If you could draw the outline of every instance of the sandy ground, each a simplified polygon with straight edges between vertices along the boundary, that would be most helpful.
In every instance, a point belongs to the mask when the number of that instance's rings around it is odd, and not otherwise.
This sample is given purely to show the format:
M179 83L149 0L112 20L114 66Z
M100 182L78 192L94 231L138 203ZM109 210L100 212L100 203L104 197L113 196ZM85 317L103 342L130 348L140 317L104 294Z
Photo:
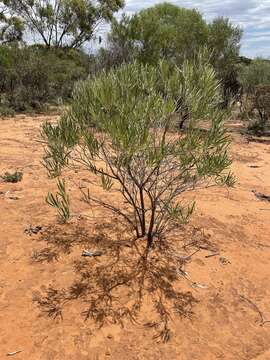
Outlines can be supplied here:
M100 330L91 318L87 322L81 314L84 307L83 300L73 301L63 313L63 320L47 316L33 299L48 287L65 287L74 276L74 261L79 260L81 252L87 245L87 241L98 225L101 230L105 219L99 209L95 213L94 223L91 219L92 212L81 203L73 185L69 182L73 211L77 213L82 212L90 216L90 221L75 219L69 224L58 228L58 239L64 247L50 247L46 241L51 235L46 230L57 223L55 212L44 201L47 191L55 188L55 181L48 179L41 164L42 146L37 141L40 125L45 117L28 118L22 116L14 119L0 121L0 174L17 169L23 170L23 180L16 184L0 182L0 358L5 359L8 353L23 351L12 356L17 359L86 360L116 359L121 360L156 360L160 359L195 360L224 359L228 360L249 359L270 359L270 323L261 324L261 319L270 320L270 203L258 200L251 190L270 194L270 145L252 142L248 143L244 137L234 134L231 152L234 162L232 167L237 179L236 188L229 190L218 188L204 190L191 194L197 201L197 209L190 226L194 228L202 228L206 237L220 255L208 257L212 252L208 249L199 251L186 268L192 280L205 286L194 289L186 279L180 279L180 286L191 292L197 302L194 306L192 319L180 318L175 313L171 314L172 337L166 344L153 338L153 330L142 325L149 319L143 305L139 323L124 322L122 327L118 324L104 325ZM42 225L47 235L29 235L23 231L30 226Z

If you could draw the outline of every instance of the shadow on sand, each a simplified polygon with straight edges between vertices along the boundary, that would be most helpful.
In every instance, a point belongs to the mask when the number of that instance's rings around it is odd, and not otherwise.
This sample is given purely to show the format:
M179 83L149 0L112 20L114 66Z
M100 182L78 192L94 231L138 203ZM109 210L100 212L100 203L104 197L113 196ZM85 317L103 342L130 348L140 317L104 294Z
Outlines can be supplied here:
M48 262L57 261L59 257L70 253L73 247L78 246L85 249L101 250L103 255L97 258L80 258L73 263L75 281L70 286L64 289L58 289L51 287L41 294L34 296L34 300L40 308L41 312L55 319L59 318L63 319L64 308L67 303L78 301L83 302L86 306L82 314L87 319L92 319L100 327L106 324L120 324L124 326L125 320L141 324L140 315L145 299L150 306L149 311L151 320L143 323L144 326L155 330L154 338L167 342L172 334L169 324L173 313L191 319L193 312L193 307L197 300L190 291L181 291L180 287L184 272L184 266L190 259L187 252L187 256L180 256L175 248L180 249L188 251L187 246L198 247L198 242L203 241L203 235L197 228L196 232L197 241L189 237L189 243L183 242L183 239L159 242L150 251L146 249L144 240L128 239L123 235L129 233L114 221L109 223L95 226L91 234L80 225L68 226L68 231L65 226L51 226L40 235L40 241L46 242L46 247L34 253L32 259L36 262Z

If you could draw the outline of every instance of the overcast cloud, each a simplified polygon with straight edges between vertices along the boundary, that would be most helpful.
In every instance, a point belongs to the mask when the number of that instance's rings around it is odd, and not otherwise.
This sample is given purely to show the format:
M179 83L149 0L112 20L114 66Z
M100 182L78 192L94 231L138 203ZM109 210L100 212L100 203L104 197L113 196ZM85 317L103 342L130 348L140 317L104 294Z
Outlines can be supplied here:
M189 0L172 0L170 2L182 7L191 8L197 8L203 15L205 19L209 21L218 16L230 17L231 21L241 26L244 30L244 34L242 42L241 53L247 56L254 57L259 56L270 57L270 0ZM133 13L142 9L143 8L152 6L163 1L155 0L126 0L125 12Z

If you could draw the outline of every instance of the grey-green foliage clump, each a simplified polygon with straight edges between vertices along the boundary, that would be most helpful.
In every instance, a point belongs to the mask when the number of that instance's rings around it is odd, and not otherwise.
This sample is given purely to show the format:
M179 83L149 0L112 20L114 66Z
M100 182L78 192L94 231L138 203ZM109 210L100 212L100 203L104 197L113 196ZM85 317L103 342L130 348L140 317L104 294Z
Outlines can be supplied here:
M239 71L239 80L243 89L243 93L241 101L241 108L243 115L243 117L250 121L248 129L255 133L260 134L264 133L265 130L269 129L270 123L270 62L259 58L252 61L251 64L242 66Z
M16 171L12 173L8 172L5 172L5 174L1 176L0 176L3 180L4 182L15 183L20 182L22 180L23 176L23 172L16 170Z
M70 206L69 197L66 191L66 188L64 180L59 179L57 184L58 190L56 194L55 195L50 192L48 194L46 198L46 202L51 206L57 209L59 217L62 223L66 223L69 220L70 216Z
M243 88L246 93L251 93L255 91L256 86L266 85L270 85L270 61L258 58L251 62L251 64L247 65L242 65L239 70L239 80Z
M77 85L70 110L63 115L56 126L46 123L43 127L42 134L47 144L44 162L50 175L58 176L64 167L73 168L78 165L96 175L96 181L107 191L114 189L120 193L128 206L122 207L117 203L107 202L95 196L90 188L84 194L85 201L102 205L126 220L138 238L145 238L148 248L165 237L173 229L187 220L192 213L195 204L181 201L181 195L199 186L218 183L229 185L233 185L233 177L227 170L231 162L226 154L229 142L223 126L223 121L226 114L220 110L220 85L211 66L199 55L195 63L185 62L181 69L161 61L157 67L135 63L123 66ZM177 94L185 95L185 104L189 110L189 122L187 131L183 134L170 132L179 106ZM201 131L198 126L203 119L210 125L208 131Z

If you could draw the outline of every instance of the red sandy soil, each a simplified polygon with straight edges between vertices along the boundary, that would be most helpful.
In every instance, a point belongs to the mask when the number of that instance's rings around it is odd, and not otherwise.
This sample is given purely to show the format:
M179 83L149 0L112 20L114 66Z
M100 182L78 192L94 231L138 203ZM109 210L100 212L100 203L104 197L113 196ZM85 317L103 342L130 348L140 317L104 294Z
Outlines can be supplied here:
M23 180L15 184L0 182L0 359L5 359L8 353L23 350L11 357L15 359L52 360L100 360L104 359L125 360L159 360L207 360L270 359L270 323L261 324L260 311L265 320L270 320L270 203L256 198L252 190L270 195L270 145L247 141L242 135L234 134L231 152L234 162L232 168L237 178L235 189L213 188L198 191L189 195L197 200L197 209L190 223L190 228L201 228L211 245L220 255L205 258L212 253L209 249L199 251L186 266L190 278L199 285L204 283L204 287L192 288L188 279L179 279L180 287L191 292L198 302L194 306L192 319L178 317L175 313L171 314L172 337L166 344L153 338L154 331L144 326L151 316L146 300L142 307L138 323L123 321L123 328L118 324L108 324L99 329L92 319L85 321L81 313L85 305L83 300L73 301L63 312L63 320L47 316L33 299L38 294L43 294L47 287L64 288L74 276L74 261L81 260L81 251L87 247L87 238L97 231L97 225L102 230L104 215L100 209L93 211L81 203L71 174L66 175L74 212L89 215L89 220L74 218L69 225L58 225L58 240L65 246L67 240L71 246L60 252L50 261L37 260L43 249L52 250L46 241L46 231L57 224L56 213L44 201L47 191L56 189L55 180L48 179L41 162L43 152L42 145L37 141L41 123L50 117L29 118L22 116L13 119L0 121L0 174L18 169L23 171ZM43 225L45 235L29 235L24 230L30 226ZM102 260L84 259L95 265Z

